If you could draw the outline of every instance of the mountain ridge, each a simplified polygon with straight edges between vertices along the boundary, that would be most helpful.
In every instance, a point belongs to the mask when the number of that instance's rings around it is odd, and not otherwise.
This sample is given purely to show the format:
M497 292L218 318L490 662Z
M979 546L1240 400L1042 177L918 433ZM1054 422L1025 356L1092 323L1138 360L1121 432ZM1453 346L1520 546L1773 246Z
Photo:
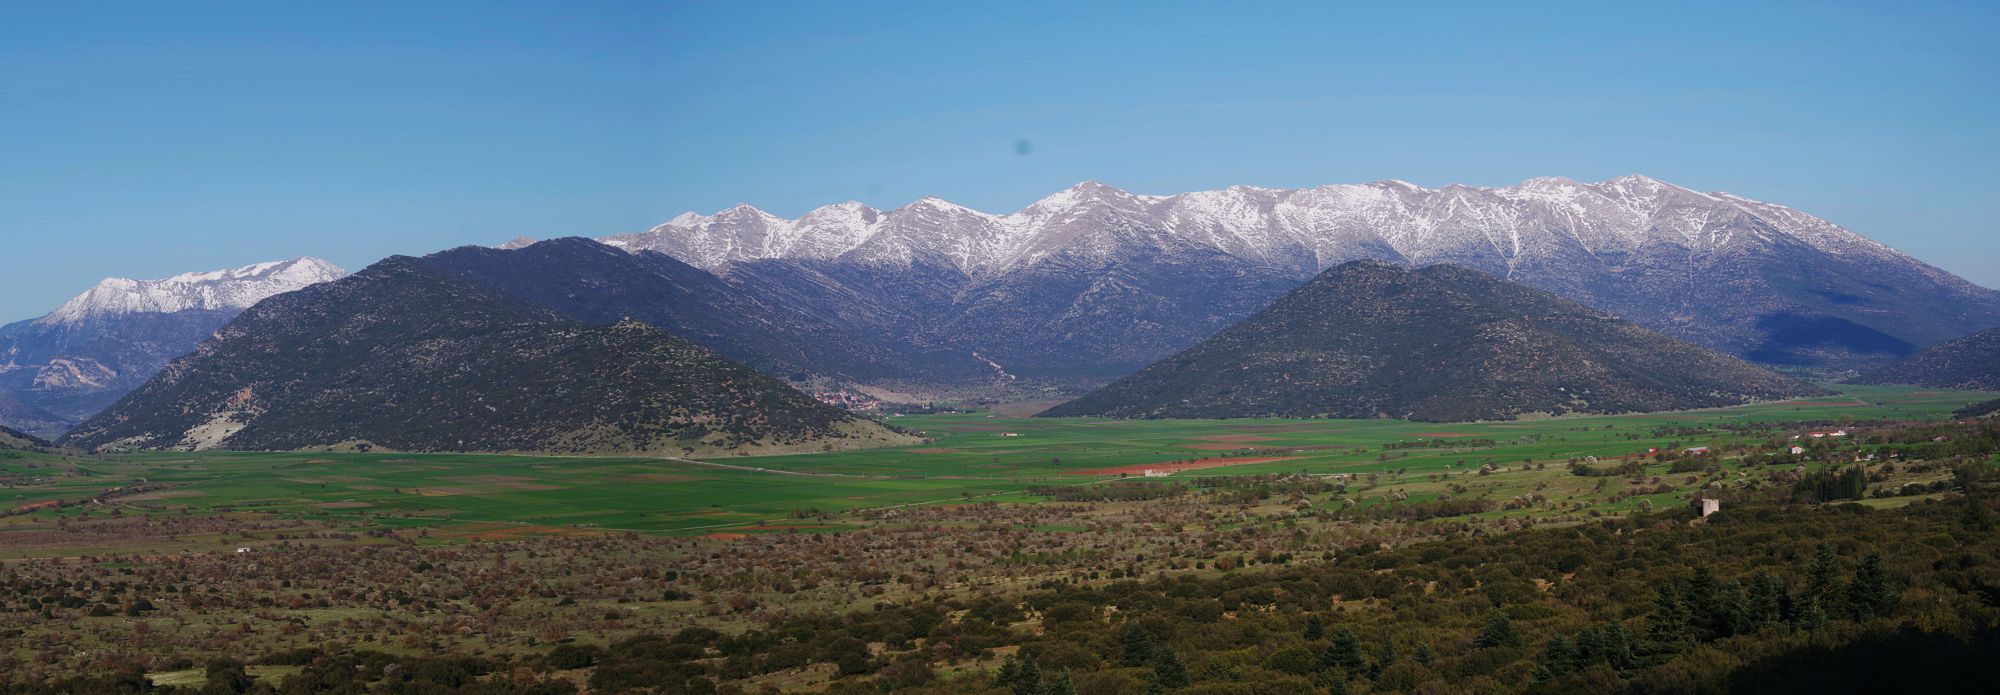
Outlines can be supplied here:
M979 351L1017 374L1075 371L1113 377L1189 345L1338 263L1367 258L1413 266L1456 264L1527 284L1624 316L1655 330L1769 364L1832 372L1878 364L1975 329L2000 324L2000 295L1827 221L1787 207L1726 193L1702 193L1636 174L1587 184L1553 176L1495 188L1454 185L1433 189L1395 180L1286 190L1243 186L1162 196L1134 194L1088 181L1007 214L989 214L930 197L887 212L853 202L822 207L790 220L742 204L712 215L684 214L644 232L601 239L627 251L657 250L713 272L759 296L781 296L821 316L839 316L847 306L867 306L866 325L927 344ZM1131 329L1104 325L1103 318L1149 316Z

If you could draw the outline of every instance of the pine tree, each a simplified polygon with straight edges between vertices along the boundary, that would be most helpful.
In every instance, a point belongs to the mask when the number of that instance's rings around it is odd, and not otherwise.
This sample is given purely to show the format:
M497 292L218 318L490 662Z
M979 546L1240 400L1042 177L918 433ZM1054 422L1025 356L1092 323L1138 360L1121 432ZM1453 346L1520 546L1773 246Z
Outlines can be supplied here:
M1066 668L1054 679L1044 684L1038 695L1078 695L1069 672Z
M1329 695L1345 695L1348 691L1346 681L1343 675L1336 671L1325 674L1323 679Z
M1818 598L1808 596L1799 601L1793 625L1796 630L1813 631L1824 625L1827 619L1827 613Z
M1746 608L1746 621L1752 630L1776 624L1783 620L1784 605L1789 601L1786 590L1781 580L1766 572L1760 572L1753 577L1749 587Z
M1673 653L1685 648L1691 641L1689 614L1678 593L1672 586L1661 586L1654 611L1648 619L1648 650L1657 653Z
M1807 581L1802 594L1802 598L1818 599L1824 609L1826 599L1836 588L1838 565L1832 549L1828 544L1822 543L1817 546L1814 559L1809 567Z
M1308 616L1303 635L1304 639L1310 641L1315 641L1323 638L1325 633L1323 621L1317 616Z
M1487 648L1503 646L1513 647L1520 645L1520 638L1505 613L1495 613L1476 637L1473 644L1474 648Z
M1432 647L1426 642L1419 644L1416 651L1416 658L1419 663L1429 667L1435 661L1435 653Z
M1728 636L1745 633L1753 629L1750 623L1750 615L1751 611L1748 598L1741 583L1734 579L1723 583L1717 592L1711 612L1711 626L1713 633L1719 636Z
M1604 661L1606 656L1604 640L1598 631L1586 626L1577 633L1575 645L1575 653L1576 661L1580 667Z
M1333 654L1335 665L1349 675L1356 675L1366 666L1358 637L1351 629L1343 626L1334 631L1329 651Z
M1016 659L1012 656L1008 656L996 672L994 686L1010 688L1017 678L1020 667Z
M1011 692L1015 695L1036 695L1042 686L1038 666L1033 658L1029 657L1021 661L1019 668L1011 686Z
M1143 666L1151 661L1154 651L1154 646L1146 631L1135 626L1128 630L1123 641L1122 665L1128 667Z
M1613 622L1603 633L1605 645L1605 661L1614 668L1624 670L1637 666L1637 659L1633 647L1635 639L1628 629L1621 623Z
M1153 682L1168 690L1177 690L1191 685L1191 679L1183 663L1172 649L1165 645L1158 645L1153 660Z
M1576 648L1567 640L1559 636L1548 641L1540 660L1540 667L1553 678L1572 673L1578 669L1578 656Z
M1722 635L1715 630L1716 625L1721 622L1718 612L1718 586L1713 574L1705 567L1697 567L1694 576L1689 580L1686 592L1682 599L1682 603L1688 615L1688 622L1693 630L1695 639L1705 641Z
M1882 557L1878 551L1867 556L1857 568L1855 576L1849 587L1847 604L1851 613L1858 619L1863 620L1892 613L1898 598L1889 585L1889 581L1882 566Z

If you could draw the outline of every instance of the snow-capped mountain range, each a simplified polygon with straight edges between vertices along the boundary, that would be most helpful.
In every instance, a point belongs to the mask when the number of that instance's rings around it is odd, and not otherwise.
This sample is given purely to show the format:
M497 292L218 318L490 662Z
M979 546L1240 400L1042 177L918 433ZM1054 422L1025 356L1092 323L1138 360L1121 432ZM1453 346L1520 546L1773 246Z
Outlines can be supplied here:
M0 406L0 424L36 433L53 434L111 404L158 372L168 361L189 351L245 309L266 298L344 276L342 269L315 258L301 258L215 271L182 274L159 280L105 279L43 317L0 326Z
M346 276L343 270L323 260L306 257L290 260L265 262L232 269L182 274L159 280L136 280L125 278L106 278L85 292L71 299L52 312L36 320L37 324L76 323L95 317L140 313L169 313L194 310L209 311L243 310L267 297Z
M852 202L822 207L790 220L743 204L711 215L685 213L645 232L601 239L619 249L660 251L728 278L750 290L819 306L827 317L855 316L923 343L959 345L1009 366L1052 366L1061 360L1104 360L1100 373L1126 371L1183 347L1274 299L1319 271L1351 260L1374 259L1410 265L1459 264L1556 292L1664 332L1768 363L1835 366L1890 358L2000 321L2000 295L1808 213L1727 193L1704 193L1635 174L1590 184L1552 176L1496 188L1455 185L1432 189L1396 180L1298 189L1236 188L1147 196L1088 181L1010 213L991 214L930 197L887 212Z
M792 220L742 204L708 216L687 212L640 234L609 237L604 242L621 248L658 250L711 270L758 259L851 259L874 263L905 262L922 255L942 257L969 274L994 273L1036 262L1055 252L1107 238L1116 226L1143 226L1163 237L1277 265L1325 268L1354 258L1359 250L1388 250L1418 265L1480 248L1513 260L1551 246L1570 245L1595 253L1628 254L1647 244L1668 244L1694 249L1726 248L1747 221L1767 227L1751 233L1783 235L1830 254L1902 259L1895 250L1813 216L1783 206L1719 192L1701 193L1638 174L1590 184L1553 176L1495 189L1452 184L1435 190L1396 180L1295 189L1272 189L1243 186L1162 196L1134 194L1095 182L1085 182L1007 214L985 213L931 197L886 212L853 201L819 208Z

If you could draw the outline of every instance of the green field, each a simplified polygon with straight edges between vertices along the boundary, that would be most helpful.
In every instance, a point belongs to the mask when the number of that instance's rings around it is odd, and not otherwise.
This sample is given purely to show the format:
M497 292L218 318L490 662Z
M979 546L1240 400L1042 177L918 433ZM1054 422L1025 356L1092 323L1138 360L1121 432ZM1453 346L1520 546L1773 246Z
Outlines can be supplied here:
M726 457L706 462L655 459L328 453L162 453L104 457L66 457L36 454L0 459L0 474L12 482L0 490L0 509L18 512L0 519L0 549L57 519L83 515L224 515L333 522L352 528L428 528L441 540L604 531L700 533L846 528L861 521L855 510L972 501L1034 501L1030 487L1089 484L1131 476L1106 470L1200 460L1213 467L1177 472L1174 478L1281 473L1390 475L1404 481L1491 465L1503 469L1591 456L1610 459L1655 448L1722 445L1754 438L1724 428L1755 423L1937 418L1989 394L1843 386L1843 395L1807 401L1649 415L1565 417L1511 422L1443 424L1382 420L1118 421L1086 419L1022 419L973 414L897 417L890 422L931 436L932 443L898 449L766 457ZM1509 494L1566 482L1552 471L1550 476L1496 478L1485 492ZM185 533L182 548L243 541ZM1411 500L1437 493L1430 486L1412 484ZM1384 448L1426 440L1432 447ZM108 491L118 491L96 503L84 502Z

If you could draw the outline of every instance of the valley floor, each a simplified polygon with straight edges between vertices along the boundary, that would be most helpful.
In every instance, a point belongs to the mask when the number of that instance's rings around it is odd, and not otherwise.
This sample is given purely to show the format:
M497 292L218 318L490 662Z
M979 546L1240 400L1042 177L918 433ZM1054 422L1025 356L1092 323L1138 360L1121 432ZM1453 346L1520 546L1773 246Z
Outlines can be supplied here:
M1952 410L1993 394L1848 387L1836 397L1693 412L1445 425L1379 420L1110 421L943 415L892 418L933 441L904 449L706 460L303 453L205 453L88 457L18 451L0 459L0 667L18 684L139 666L162 682L182 682L209 657L258 658L253 672L272 684L321 658L353 650L475 657L528 669L515 682L588 685L605 669L565 665L551 648L568 643L617 650L623 640L703 629L749 644L816 614L931 609L968 631L967 611L995 610L999 633L963 638L924 663L931 683L968 685L1020 649L1098 680L1083 692L1121 692L1098 675L1140 683L1157 669L1148 656L1124 669L1042 644L1057 618L1026 597L1150 582L1227 582L1243 591L1265 591L1241 578L1351 568L1369 553L1486 538L1539 538L1540 528L1678 528L1694 493L1763 508L1800 489L1808 474L1853 468L1862 448L1861 429L1883 421L1944 421ZM701 642L716 660L682 675L744 688L810 689L885 681L914 663L909 638L864 639L860 658L819 643L792 656L780 648ZM1859 508L1929 508L1968 489L1945 464L1876 459ZM1348 591L1299 609L1332 625L1383 607ZM1568 581L1563 573L1523 569L1511 576L1538 592ZM1453 664L1477 654L1441 642L1427 645ZM1651 593L1614 602L1642 615ZM1880 545L1881 535L1842 546L1853 555ZM1480 672L1513 690L1526 675ZM1343 686L1388 691L1379 674ZM1485 611L1425 619L1477 624ZM1850 429L1853 436L1813 439L1809 433ZM1535 604L1533 592L1492 602ZM1609 620L1592 608L1565 619ZM1477 567L1441 565L1442 578ZM722 661L740 647L755 658ZM933 629L925 645L950 641ZM1378 615L1369 629L1394 629Z

